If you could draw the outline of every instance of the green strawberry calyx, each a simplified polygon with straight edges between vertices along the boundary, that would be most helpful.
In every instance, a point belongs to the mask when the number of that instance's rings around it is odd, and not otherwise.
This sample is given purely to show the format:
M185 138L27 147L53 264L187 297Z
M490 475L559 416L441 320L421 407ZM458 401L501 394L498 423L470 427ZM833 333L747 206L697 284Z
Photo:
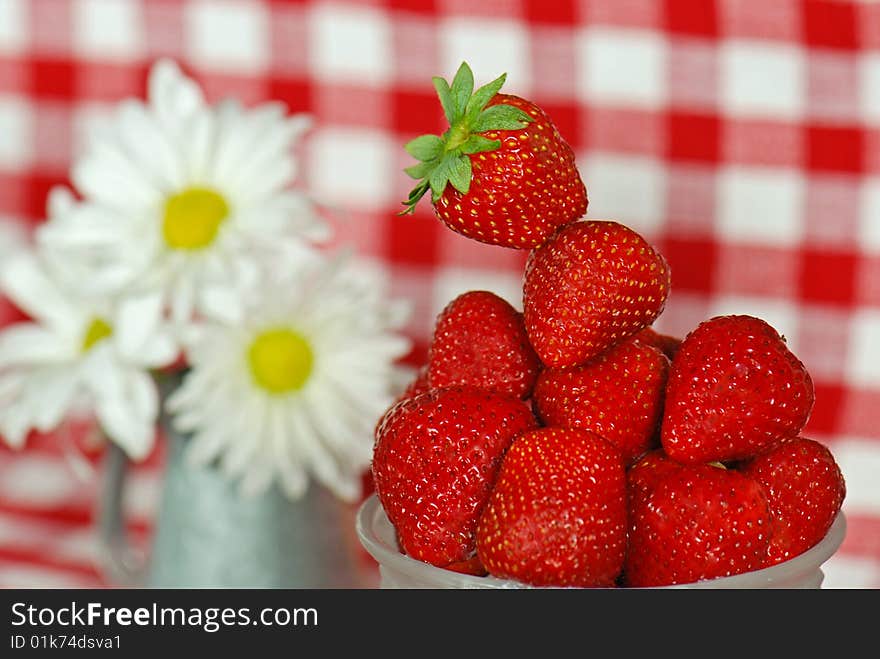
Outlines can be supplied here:
M450 84L440 76L432 79L450 128L440 136L428 134L417 137L406 144L404 149L420 162L403 170L410 176L419 181L403 204L405 208L399 215L414 213L416 204L431 189L433 203L438 200L450 183L462 196L468 193L472 176L470 155L495 150L501 146L500 141L486 138L481 133L496 130L520 130L533 120L527 113L516 107L501 104L485 107L502 87L506 78L506 73L474 91L473 74L468 64L463 61Z

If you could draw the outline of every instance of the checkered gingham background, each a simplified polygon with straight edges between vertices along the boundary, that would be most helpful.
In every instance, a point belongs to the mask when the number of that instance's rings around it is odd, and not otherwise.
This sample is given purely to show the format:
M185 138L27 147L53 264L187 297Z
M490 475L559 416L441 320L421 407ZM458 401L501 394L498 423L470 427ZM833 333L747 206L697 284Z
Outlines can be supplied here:
M468 60L481 84L507 71L506 90L543 104L573 147L590 196L589 217L621 220L655 242L671 264L674 288L658 327L681 336L710 315L735 311L763 317L783 333L816 380L817 402L806 434L829 444L847 476L848 537L826 567L826 588L880 588L880 250L880 4L783 0L412 0L305 2L230 0L0 0L0 214L27 230L42 220L47 189L63 181L88 132L125 96L143 96L148 66L159 56L171 56L202 84L211 100L235 94L248 104L274 99L316 117L305 151L304 184L335 209L341 238L389 273L395 294L415 303L409 330L416 343L412 364L421 360L434 317L451 298L467 289L490 288L520 307L524 253L480 244L454 234L433 218L426 202L414 218L395 216L412 182L401 170L412 162L401 147L416 134L442 131L442 116L431 85L432 75L451 77L461 61ZM93 586L105 583L97 567L91 522L98 474L79 471L57 438L42 436L18 453L0 448L0 586ZM127 501L133 531L148 542L160 484L162 444L147 463L136 466ZM7 307L4 323L16 315Z

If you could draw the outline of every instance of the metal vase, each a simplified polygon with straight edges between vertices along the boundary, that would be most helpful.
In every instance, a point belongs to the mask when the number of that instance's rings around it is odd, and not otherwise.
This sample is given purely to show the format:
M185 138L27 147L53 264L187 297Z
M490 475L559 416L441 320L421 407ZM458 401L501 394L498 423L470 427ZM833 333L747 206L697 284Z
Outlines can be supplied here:
M291 501L276 486L256 498L242 495L235 483L212 466L194 466L184 459L187 438L168 428L166 433L168 444L166 467L150 555L140 563L133 556L125 537L121 508L126 458L114 444L108 447L99 523L105 565L113 581L152 588L353 588L366 587L364 569L350 528L347 505L313 482L303 498Z

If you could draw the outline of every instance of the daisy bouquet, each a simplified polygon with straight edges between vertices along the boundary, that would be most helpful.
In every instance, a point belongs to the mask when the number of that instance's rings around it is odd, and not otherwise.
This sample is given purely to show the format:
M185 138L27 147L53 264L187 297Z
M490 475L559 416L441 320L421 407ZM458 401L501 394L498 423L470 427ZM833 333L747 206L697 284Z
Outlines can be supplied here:
M373 426L393 396L398 361L410 348L401 331L407 309L388 298L379 273L364 266L352 251L329 251L330 227L309 195L298 189L296 148L309 126L309 118L272 102L249 109L232 100L209 104L198 85L173 62L162 59L151 68L146 99L125 99L71 168L71 187L52 190L47 201L47 220L36 229L32 241L5 260L0 275L2 290L29 318L0 331L0 433L11 446L22 447L30 431L51 432L72 419L88 418L133 461L151 454L161 419L188 436L187 456L194 464L214 464L250 495L277 485L291 498L300 497L313 479L347 501L356 498L371 455Z

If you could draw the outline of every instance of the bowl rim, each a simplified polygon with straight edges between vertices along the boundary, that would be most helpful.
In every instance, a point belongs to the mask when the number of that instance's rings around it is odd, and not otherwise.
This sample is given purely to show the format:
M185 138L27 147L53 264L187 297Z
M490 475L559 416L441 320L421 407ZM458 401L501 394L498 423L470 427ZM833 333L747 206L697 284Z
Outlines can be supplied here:
M393 528L377 496L374 492L362 502L357 511L355 522L357 536L365 549L380 565L413 576L418 576L425 582L437 583L439 589L442 582L454 582L458 588L534 589L533 585L490 576L482 577L450 571L413 558L401 552L396 542L383 537L382 531L393 536ZM818 543L801 554L781 563L746 573L688 583L661 587L665 589L734 588L758 588L761 583L766 585L786 580L793 575L817 570L838 550L846 535L846 516L841 508L825 537Z

